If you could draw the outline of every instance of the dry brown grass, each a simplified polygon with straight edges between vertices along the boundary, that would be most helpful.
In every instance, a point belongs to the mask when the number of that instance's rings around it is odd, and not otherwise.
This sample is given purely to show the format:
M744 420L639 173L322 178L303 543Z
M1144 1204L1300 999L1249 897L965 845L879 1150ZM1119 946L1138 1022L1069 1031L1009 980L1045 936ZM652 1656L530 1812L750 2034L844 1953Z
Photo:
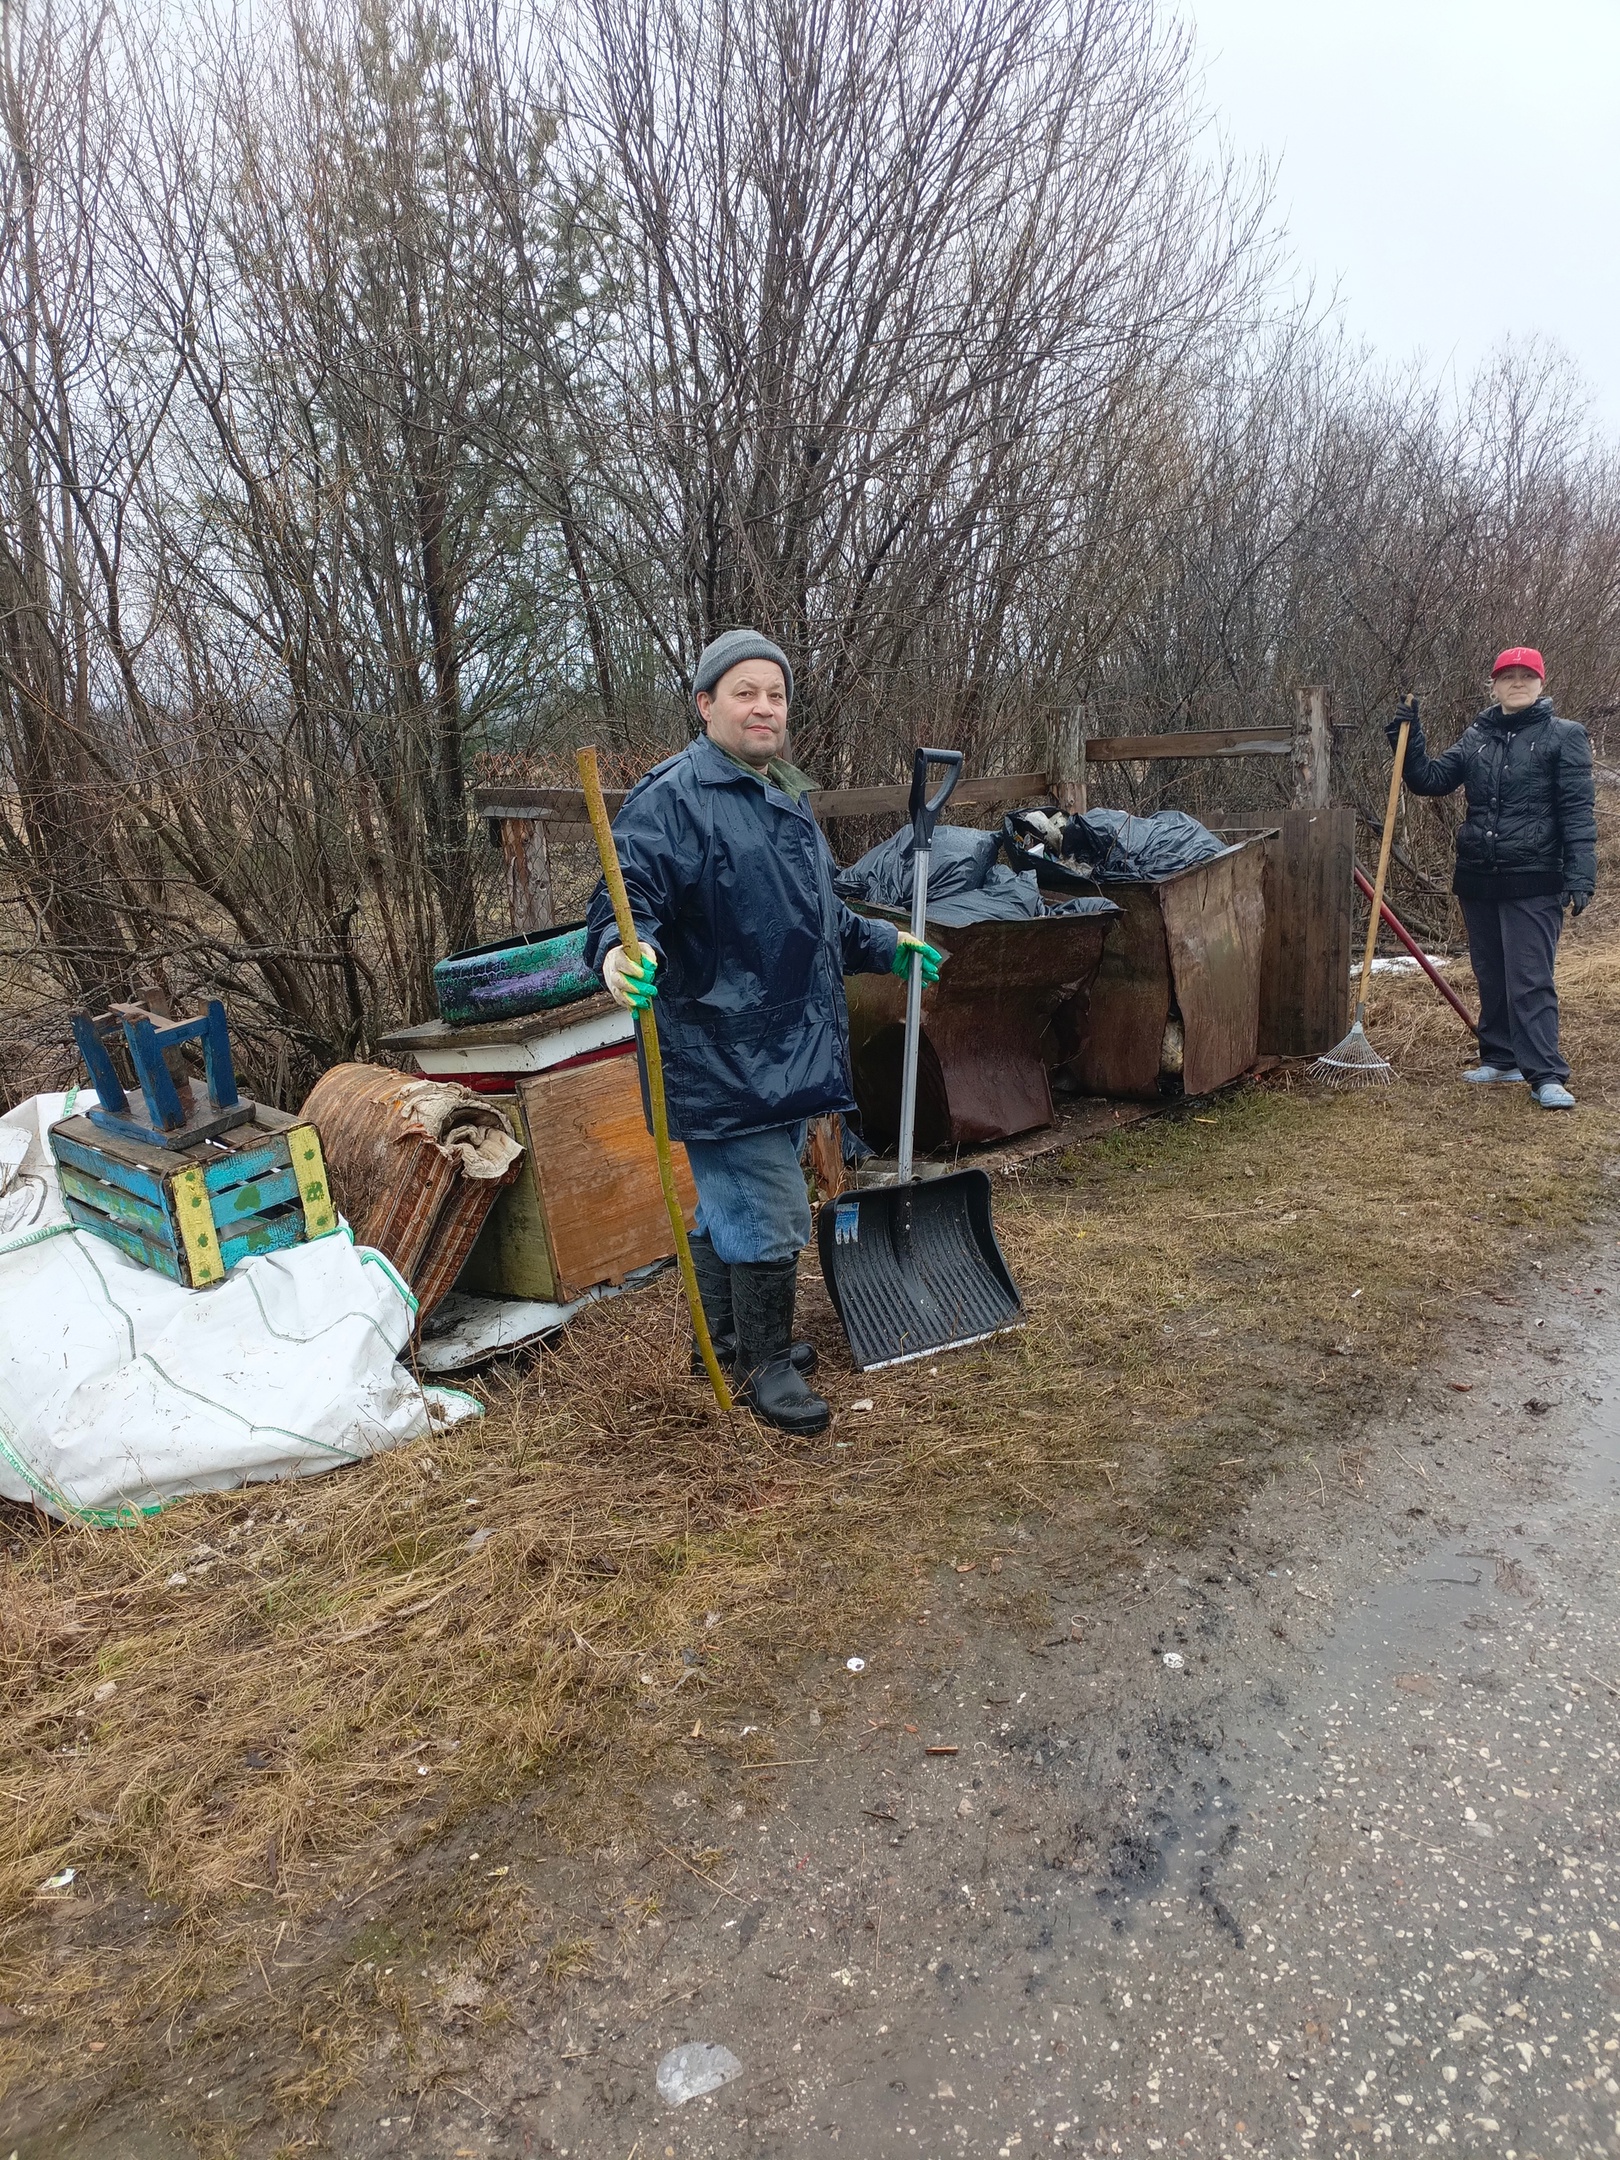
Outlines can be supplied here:
M1468 1039L1425 984L1381 978L1369 1027L1405 1077L1391 1090L1323 1097L1290 1074L1129 1133L1003 1186L997 1223L1031 1309L1026 1331L981 1351L859 1380L844 1370L820 1288L807 1299L840 1416L827 1440L798 1450L717 1411L685 1373L686 1332L672 1278L627 1303L593 1308L531 1374L493 1388L485 1423L304 1485L198 1499L138 1528L45 1530L15 1511L0 1579L5 1825L0 1835L0 1966L24 2021L0 2034L9 2084L78 2074L91 2032L133 2076L159 2036L203 2053L249 2023L287 2067L276 2106L313 2109L355 2070L378 2020L409 2028L410 1990L384 1988L342 1909L471 1811L520 1792L535 1796L547 1832L596 1841L633 1822L639 1783L702 1730L737 1765L790 1753L769 1732L774 1692L812 1653L866 1644L925 1595L929 1566L994 1541L1019 1514L1055 1513L1071 1528L1076 1571L1103 1569L1147 1535L1189 1539L1225 1517L1257 1479L1308 1458L1327 1469L1433 1346L1435 1326L1465 1293L1563 1245L1607 1191L1617 1103L1599 1084L1620 1017L1620 932L1598 920L1570 940L1561 973L1583 1110L1563 1119L1533 1111L1521 1090L1480 1100L1455 1082ZM583 1953L491 1884L445 1883L446 1909L489 1971L521 1951L567 1972ZM293 1998L271 1984L278 1947L309 1958ZM66 1865L79 1871L68 1910L37 1887Z

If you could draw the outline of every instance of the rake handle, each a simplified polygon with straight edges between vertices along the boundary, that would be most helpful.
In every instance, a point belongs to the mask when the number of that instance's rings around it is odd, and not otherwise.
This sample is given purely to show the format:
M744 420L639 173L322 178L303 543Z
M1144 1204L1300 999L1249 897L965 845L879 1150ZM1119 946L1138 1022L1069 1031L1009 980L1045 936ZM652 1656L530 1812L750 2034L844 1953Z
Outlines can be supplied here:
M1385 901L1380 906L1381 920L1390 930L1438 991L1472 1032L1477 1035L1479 1022L1423 951L1420 944ZM1356 885L1370 901L1373 896L1373 887L1358 863L1352 868Z
M646 1067L655 1148L662 1191L676 1243L676 1255L699 1350L719 1408L728 1411L733 1407L731 1395L714 1350L698 1286L673 1168L661 1055L655 1016L650 1006L637 1016ZM641 951L603 796L595 746L585 746L576 752L576 764L623 951L631 962L641 959Z
M1358 1023L1364 1019L1375 949L1380 926L1384 891L1391 854L1411 721L1409 712L1402 720L1395 753L1377 868L1371 895L1368 931L1359 989L1356 1018Z

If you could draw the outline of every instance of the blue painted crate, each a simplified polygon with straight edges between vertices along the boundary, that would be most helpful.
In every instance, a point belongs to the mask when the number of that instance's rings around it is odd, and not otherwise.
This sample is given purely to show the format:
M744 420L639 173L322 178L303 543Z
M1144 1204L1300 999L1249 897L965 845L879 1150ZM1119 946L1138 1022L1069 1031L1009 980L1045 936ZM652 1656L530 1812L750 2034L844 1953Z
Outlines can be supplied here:
M252 1123L183 1150L107 1132L86 1116L70 1117L50 1127L49 1138L66 1206L74 1222L186 1287L203 1288L222 1280L231 1266L248 1255L284 1249L334 1231L338 1222L316 1128L256 1103Z

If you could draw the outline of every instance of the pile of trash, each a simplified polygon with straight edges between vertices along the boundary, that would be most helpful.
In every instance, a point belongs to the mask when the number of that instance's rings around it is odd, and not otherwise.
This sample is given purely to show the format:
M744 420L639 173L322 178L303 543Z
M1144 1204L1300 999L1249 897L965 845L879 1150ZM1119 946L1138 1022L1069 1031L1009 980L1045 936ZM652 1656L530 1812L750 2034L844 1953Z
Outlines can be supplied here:
M1068 816L1037 811L1013 812L1004 820L1002 839L1010 860L1025 862L1039 876L1041 866L1084 881L1154 883L1164 880L1224 852L1227 845L1189 813L1168 809L1141 818L1115 809L1103 808Z
M1098 912L1110 905L1097 894L1101 884L1159 882L1225 851L1225 843L1189 814L1168 809L1143 818L1107 808L1066 816L1035 810L1008 813L999 832L941 825L931 843L928 888L928 919L946 928L987 921L1035 919L1044 915ZM871 849L835 877L835 889L844 900L901 911L910 909L913 886L913 835L908 825Z
M1090 890L1093 880L1065 873L1066 897L1052 899L1034 865L1003 863L1004 833L941 825L935 829L930 850L927 903L929 921L947 927L990 921L1029 920L1046 915L1112 912L1112 905ZM843 899L905 912L912 906L914 837L909 825L869 851L835 877L835 889Z
M47 1134L53 1123L98 1101L88 1089L28 1099L0 1122L0 1303L0 1496L35 1504L57 1518L119 1523L154 1511L184 1493L315 1474L424 1436L479 1410L476 1400L453 1389L423 1388L402 1359L416 1322L417 1299L388 1259L341 1232L241 1261L213 1289L186 1289L69 1218Z

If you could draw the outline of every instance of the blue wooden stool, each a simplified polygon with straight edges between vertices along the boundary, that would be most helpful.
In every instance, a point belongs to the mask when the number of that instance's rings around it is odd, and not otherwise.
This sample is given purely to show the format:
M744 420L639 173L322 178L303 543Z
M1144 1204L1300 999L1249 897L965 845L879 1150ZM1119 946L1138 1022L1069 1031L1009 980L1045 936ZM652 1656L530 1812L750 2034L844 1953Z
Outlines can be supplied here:
M184 1149L254 1120L255 1103L238 1093L223 1004L215 998L200 1016L173 1022L136 1005L115 1005L104 1015L77 1014L72 1021L74 1037L101 1103L87 1113L93 1123L119 1136L167 1148ZM205 1061L206 1099L200 1100L196 1081L176 1082L162 1053L191 1041L201 1041ZM133 1108L106 1049L106 1038L121 1028L144 1102L146 1117Z
M222 1004L214 999L201 1016L174 1023L139 1006L113 1006L107 1014L75 1016L73 1031L100 1100L99 1107L57 1122L48 1132L65 1206L74 1223L184 1286L200 1290L222 1281L236 1261L285 1249L335 1232L338 1222L316 1127L238 1094ZM176 1081L164 1059L165 1050L190 1041L202 1042L207 1082ZM107 1041L121 1026L147 1113L126 1094L108 1052Z

